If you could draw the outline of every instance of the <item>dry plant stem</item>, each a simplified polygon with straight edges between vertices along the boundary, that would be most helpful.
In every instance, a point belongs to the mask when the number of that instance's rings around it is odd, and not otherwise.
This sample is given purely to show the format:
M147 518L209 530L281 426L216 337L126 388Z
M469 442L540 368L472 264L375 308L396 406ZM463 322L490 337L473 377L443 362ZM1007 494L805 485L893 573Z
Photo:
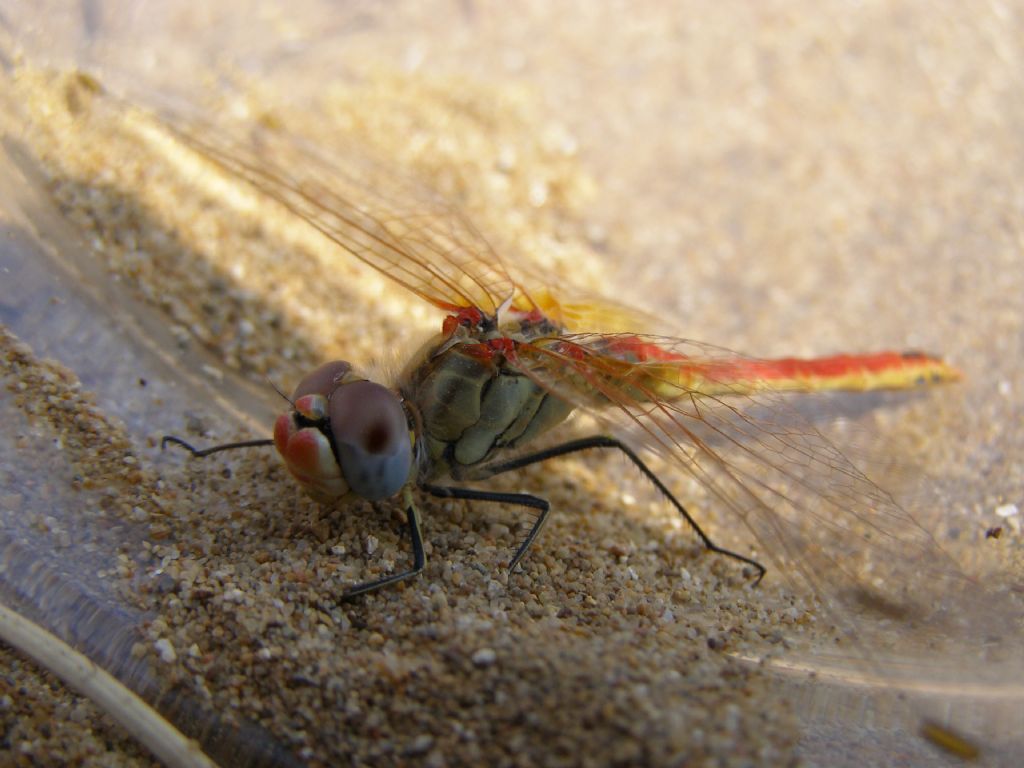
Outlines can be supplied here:
M0 639L51 672L72 688L98 705L169 768L215 768L215 764L201 751L195 742L187 738L137 696L101 668L35 623L5 606L0 605Z

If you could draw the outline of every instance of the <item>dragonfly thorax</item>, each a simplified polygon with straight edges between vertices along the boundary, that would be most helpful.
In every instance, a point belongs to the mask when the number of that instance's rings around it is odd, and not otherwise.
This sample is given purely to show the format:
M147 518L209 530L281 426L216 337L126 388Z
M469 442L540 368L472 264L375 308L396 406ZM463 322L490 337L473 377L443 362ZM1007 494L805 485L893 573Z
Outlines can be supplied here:
M415 421L421 478L430 480L445 475L458 479L471 478L477 470L503 453L527 445L540 435L560 424L573 409L572 405L544 389L529 377L509 364L509 355L514 355L517 341L497 330L463 340L442 334L431 341L410 362L399 378L397 386Z
M412 440L405 411L397 394L381 385L359 378L346 361L335 361L319 367L300 382L292 397L293 410L277 418L274 431L274 443L290 472L314 498L325 501L353 495L368 500L379 500L395 495L409 480L413 464Z

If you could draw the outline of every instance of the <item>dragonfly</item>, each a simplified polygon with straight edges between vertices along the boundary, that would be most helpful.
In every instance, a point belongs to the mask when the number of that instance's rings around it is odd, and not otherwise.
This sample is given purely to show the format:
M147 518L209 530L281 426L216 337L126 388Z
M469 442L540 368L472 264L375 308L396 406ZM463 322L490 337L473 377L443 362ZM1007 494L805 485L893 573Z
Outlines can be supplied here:
M536 519L510 559L507 572L514 573L549 519L550 503L540 496L475 488L492 477L575 453L607 449L622 453L687 523L706 550L739 562L756 587L768 571L757 558L717 545L644 457L652 452L731 514L785 578L803 582L848 634L869 668L870 653L858 638L859 616L903 621L931 639L948 634L952 654L977 643L979 627L990 626L990 636L1013 636L1016 619L944 552L930 532L792 406L790 398L805 393L905 390L958 381L961 371L935 355L911 350L812 357L756 358L709 344L649 331L658 319L517 261L514 268L461 211L419 183L361 156L345 164L267 121L240 134L195 120L161 114L162 129L220 173L248 185L312 227L324 241L436 308L441 325L391 382L372 382L347 361L329 361L302 378L273 426L273 437L198 448L180 437L167 434L161 444L179 446L198 458L233 449L274 446L296 482L318 502L402 499L413 558L405 569L349 587L337 599L347 601L415 577L426 569L421 517L413 490L440 498L516 505L534 510ZM949 753L970 759L978 745L933 719L925 719L921 735ZM595 434L551 442L574 412L588 413L599 427Z
M391 383L371 382L346 361L330 361L304 377L292 393L289 410L277 418L272 437L199 449L175 435L162 439L200 457L242 447L274 446L299 485L320 502L401 498L405 506L413 562L404 570L348 588L339 598L345 601L416 576L425 569L421 516L411 492L416 488L435 497L517 505L535 510L535 521L509 561L509 573L515 571L549 518L549 501L533 494L497 492L465 485L573 453L601 449L620 451L684 519L707 550L741 562L758 584L768 569L754 558L717 545L640 454L651 449L698 483L755 535L771 558L795 563L816 590L835 595L856 583L858 592L885 591L886 578L868 581L858 576L856 559L866 551L903 581L936 566L936 546L926 531L815 428L795 414L784 399L793 393L905 389L958 380L960 371L936 356L915 351L845 354L816 358L754 358L695 341L639 330L649 317L619 303L568 287L534 267L512 268L478 228L455 207L392 172L372 173L372 185L312 147L265 125L242 138L174 119L164 121L170 134L223 173L251 185L317 230L330 243L439 310L440 328ZM530 450L578 410L592 414L601 428L598 433ZM811 518L820 535L816 544L801 533L798 518Z

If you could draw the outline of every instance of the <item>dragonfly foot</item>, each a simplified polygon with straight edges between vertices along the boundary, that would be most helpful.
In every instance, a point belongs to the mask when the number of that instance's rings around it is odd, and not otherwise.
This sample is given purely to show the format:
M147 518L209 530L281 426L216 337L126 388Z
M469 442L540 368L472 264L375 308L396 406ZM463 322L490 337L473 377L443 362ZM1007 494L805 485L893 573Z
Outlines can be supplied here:
M407 518L413 550L413 566L407 570L378 579L360 584L344 592L340 597L339 601L348 601L360 596L379 589L408 579L418 575L425 569L425 556L418 510L412 502L410 497L407 509Z

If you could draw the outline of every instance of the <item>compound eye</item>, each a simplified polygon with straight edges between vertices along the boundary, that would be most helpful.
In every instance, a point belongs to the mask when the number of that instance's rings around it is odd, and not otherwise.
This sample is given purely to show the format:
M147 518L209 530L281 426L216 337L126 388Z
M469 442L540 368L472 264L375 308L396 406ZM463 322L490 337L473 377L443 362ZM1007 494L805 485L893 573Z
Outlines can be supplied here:
M303 396L311 394L318 394L329 398L333 391L342 384L344 379L352 370L351 364L345 361L332 361L319 367L304 377L297 386L292 396L292 402Z
M329 404L329 421L343 475L352 490L364 499L373 500L385 499L397 493L408 481L412 466L412 447L406 415L396 395L385 387L368 381L356 381L334 391Z

